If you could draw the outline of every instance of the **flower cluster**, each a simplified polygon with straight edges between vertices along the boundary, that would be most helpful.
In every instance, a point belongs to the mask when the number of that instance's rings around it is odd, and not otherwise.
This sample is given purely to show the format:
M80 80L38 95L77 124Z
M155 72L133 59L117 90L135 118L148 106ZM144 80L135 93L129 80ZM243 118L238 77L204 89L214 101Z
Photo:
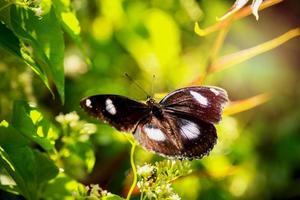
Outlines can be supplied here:
M173 190L171 183L173 181L179 177L187 174L191 172L190 168L190 164L188 161L170 160L165 160L160 162L156 162L154 165L148 164L138 167L137 171L139 180L137 184L141 192L141 199L159 199L174 200L178 200L181 198Z
M93 123L88 123L82 120L80 120L78 115L75 111L65 114L60 114L55 118L57 122L59 122L61 125L63 129L64 133L66 133L66 134L71 131L71 132L79 134L79 140L81 141L85 141L89 139L89 135L90 135L96 132L97 128L96 125L92 124Z
M101 197L107 197L112 195L111 193L107 192L108 191L102 189L98 184L94 185L92 184L89 186L78 188L78 189L73 195L73 197L77 200L87 199L94 200L98 200L103 198Z

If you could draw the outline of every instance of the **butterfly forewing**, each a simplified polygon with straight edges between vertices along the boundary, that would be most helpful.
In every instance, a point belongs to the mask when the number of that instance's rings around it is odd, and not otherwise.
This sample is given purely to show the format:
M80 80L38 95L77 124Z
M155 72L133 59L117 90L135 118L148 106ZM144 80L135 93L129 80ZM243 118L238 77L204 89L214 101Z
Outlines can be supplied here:
M160 104L164 106L165 112L181 114L187 116L193 117L209 123L215 123L221 121L221 115L224 104L228 101L228 99L226 91L220 88L214 87L188 87L186 88L178 89L168 95L160 101Z
M146 104L141 103L127 98L122 96L116 95L96 95L83 99L80 103L81 107L87 112L91 115L103 121L108 123L114 127L118 130L122 131L131 132L135 129L137 124L150 112Z

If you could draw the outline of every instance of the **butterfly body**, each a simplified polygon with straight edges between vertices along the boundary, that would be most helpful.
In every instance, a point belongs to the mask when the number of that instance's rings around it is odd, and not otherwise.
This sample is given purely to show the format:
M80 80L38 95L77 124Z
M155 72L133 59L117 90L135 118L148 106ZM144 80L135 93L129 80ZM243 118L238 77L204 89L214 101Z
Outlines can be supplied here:
M98 118L101 121L106 122L120 131L128 132L132 132L137 141L146 149L166 157L172 158L185 159L200 158L209 153L215 144L217 139L216 129L213 125L221 120L221 114L224 103L228 102L227 94L223 89L214 87L189 87L176 90L169 94L158 103L154 101L151 97L144 103L138 102L123 96L115 95L97 95L85 98L80 103L82 108L91 115Z

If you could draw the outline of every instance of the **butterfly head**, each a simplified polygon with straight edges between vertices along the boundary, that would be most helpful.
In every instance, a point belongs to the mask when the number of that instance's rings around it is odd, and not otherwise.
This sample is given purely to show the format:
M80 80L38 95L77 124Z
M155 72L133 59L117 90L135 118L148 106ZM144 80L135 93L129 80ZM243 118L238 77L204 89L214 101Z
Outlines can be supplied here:
M150 96L147 96L147 100L146 101L147 105L150 105L155 104L155 100Z
M148 106L150 109L150 113L159 118L161 118L163 113L162 108L160 104L155 102L155 100L153 98L149 97L146 102Z

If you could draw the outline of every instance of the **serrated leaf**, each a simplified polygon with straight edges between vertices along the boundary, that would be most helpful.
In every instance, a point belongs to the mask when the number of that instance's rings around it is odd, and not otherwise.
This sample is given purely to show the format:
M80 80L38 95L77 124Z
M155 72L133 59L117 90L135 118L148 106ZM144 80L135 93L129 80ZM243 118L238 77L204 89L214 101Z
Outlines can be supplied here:
M53 80L60 96L63 103L64 101L64 69L63 65L64 51L64 44L63 33L60 27L59 20L57 19L53 9L52 9L46 14L41 17L36 16L34 12L28 9L25 9L21 7L13 6L11 8L11 20L10 24L14 32L24 45L23 46L24 50L22 56L28 59L30 64L32 61L38 68L39 75L44 74L44 73Z
M274 39L256 46L251 48L247 49L222 57L214 62L211 66L209 72L213 72L220 71L248 60L253 57L275 48L295 37L300 36L300 29L296 28L289 31Z
M231 103L224 109L224 115L231 115L239 113L244 111L249 110L266 102L270 99L270 95L265 93L266 94L262 94L252 97L246 99L233 102L229 102Z

